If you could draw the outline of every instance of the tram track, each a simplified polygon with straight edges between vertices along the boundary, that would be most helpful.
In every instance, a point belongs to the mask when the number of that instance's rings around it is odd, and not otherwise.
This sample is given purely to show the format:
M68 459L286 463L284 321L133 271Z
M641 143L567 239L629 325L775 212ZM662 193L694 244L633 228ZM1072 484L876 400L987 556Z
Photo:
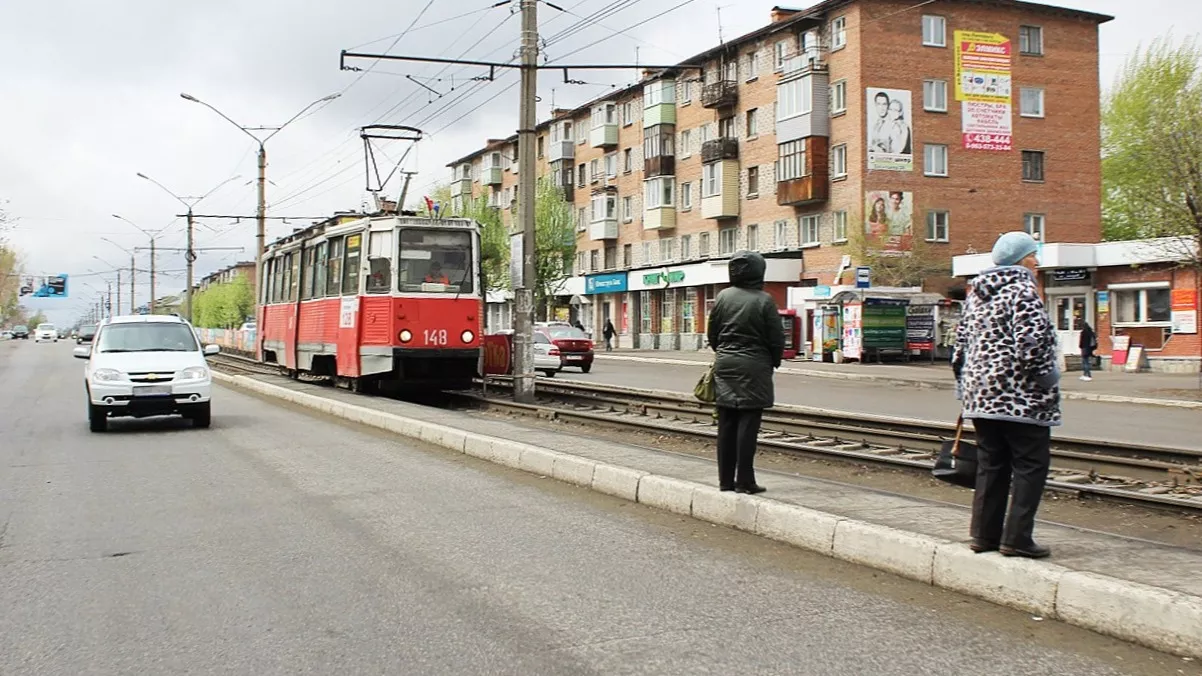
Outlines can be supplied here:
M633 430L711 442L717 437L713 408L685 394L574 381L539 379L535 404L512 402L512 379L494 376L480 382L476 391L448 393L458 406L623 430ZM1079 496L1202 515L1202 450L1053 436L1051 472L1047 489ZM759 445L788 454L897 468L907 471L929 473L942 443L954 435L954 424L790 405L779 405L765 412ZM209 360L212 366L241 375L280 375L280 368L238 355L223 354Z

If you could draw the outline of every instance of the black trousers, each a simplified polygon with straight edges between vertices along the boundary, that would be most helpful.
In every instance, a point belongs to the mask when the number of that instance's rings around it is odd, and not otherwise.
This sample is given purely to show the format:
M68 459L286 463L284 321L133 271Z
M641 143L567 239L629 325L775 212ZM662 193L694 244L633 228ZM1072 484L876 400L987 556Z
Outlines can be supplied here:
M720 487L750 487L756 485L753 463L763 413L763 409L739 409L718 407L718 428L717 455Z
M1031 424L992 420L973 420L978 448L978 471L973 503L971 537L982 541L1017 547L1031 546L1035 519L1047 478L1050 464L1050 428ZM1013 485L1013 498L1009 497Z

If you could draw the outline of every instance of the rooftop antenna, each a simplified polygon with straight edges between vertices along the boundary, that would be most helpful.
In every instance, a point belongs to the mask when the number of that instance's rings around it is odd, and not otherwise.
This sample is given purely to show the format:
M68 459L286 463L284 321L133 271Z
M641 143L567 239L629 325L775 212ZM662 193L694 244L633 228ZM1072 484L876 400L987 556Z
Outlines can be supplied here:
M716 8L718 24L718 38L720 44L724 44L723 31L721 12L722 7L719 4Z

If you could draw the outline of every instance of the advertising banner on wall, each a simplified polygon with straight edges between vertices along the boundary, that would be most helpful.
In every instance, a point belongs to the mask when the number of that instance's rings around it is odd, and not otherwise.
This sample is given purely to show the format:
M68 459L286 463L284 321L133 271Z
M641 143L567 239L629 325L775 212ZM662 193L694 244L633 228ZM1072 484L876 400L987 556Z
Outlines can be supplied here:
M1198 300L1197 289L1173 289L1171 293L1171 313L1172 333L1177 334L1198 334Z
M955 98L961 102L963 145L966 150L980 150L1008 151L1012 149L1012 103L1011 42L1005 35L972 31L955 31Z
M911 107L911 92L907 90L886 89L867 87L868 108L867 119L868 170L913 171L913 153Z
M870 191L866 193L865 208L865 234L868 238L870 247L887 252L901 253L911 249L913 202L913 193L900 191Z

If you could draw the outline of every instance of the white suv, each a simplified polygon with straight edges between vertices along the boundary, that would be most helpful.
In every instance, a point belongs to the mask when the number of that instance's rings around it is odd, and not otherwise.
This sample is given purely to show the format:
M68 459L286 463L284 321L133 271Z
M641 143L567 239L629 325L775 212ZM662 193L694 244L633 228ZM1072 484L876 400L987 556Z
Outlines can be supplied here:
M195 427L204 428L210 425L211 375L205 357L220 352L217 345L201 346L190 323L174 315L134 315L109 318L99 326L91 346L82 346L75 349L75 357L89 360L85 370L85 383L88 399L88 415L91 432L104 432L110 417L141 417L178 414L191 419Z
M58 342L58 332L56 327L50 323L37 324L35 331L35 343L44 341L51 342Z

